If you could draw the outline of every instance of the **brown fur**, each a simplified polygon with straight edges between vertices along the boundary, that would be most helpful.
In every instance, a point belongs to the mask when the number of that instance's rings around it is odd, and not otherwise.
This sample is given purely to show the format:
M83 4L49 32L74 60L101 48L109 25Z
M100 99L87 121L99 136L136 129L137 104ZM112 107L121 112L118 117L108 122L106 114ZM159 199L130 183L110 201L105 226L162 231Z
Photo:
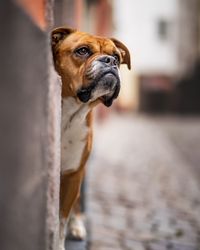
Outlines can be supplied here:
M88 82L84 77L85 71L93 58L102 54L111 55L116 52L119 55L121 63L127 64L130 70L130 55L126 46L116 39L111 39L94 36L81 32L76 31L72 29L62 27L55 29L52 33L52 48L55 67L62 80L62 99L71 96L77 99L77 90L82 86L87 86ZM79 166L77 171L73 172L65 172L61 175L60 198L60 212L61 216L67 218L73 205L78 197L81 184L85 170L85 165L91 150L92 144L92 114L90 111L87 116L87 125L90 129L85 139L85 146L82 157L80 166ZM75 48L80 45L87 45L91 46L94 53L86 62L76 57L73 52ZM100 101L100 99L90 103L91 108L95 107Z
M63 173L61 176L60 197L60 208L61 216L67 218L70 212L70 211L79 195L80 187L81 184L84 176L85 170L84 168L87 160L91 151L92 145L92 130L90 130L85 141L86 142L81 161L78 171L69 173ZM91 111L87 117L87 124L90 128L91 127L92 115Z

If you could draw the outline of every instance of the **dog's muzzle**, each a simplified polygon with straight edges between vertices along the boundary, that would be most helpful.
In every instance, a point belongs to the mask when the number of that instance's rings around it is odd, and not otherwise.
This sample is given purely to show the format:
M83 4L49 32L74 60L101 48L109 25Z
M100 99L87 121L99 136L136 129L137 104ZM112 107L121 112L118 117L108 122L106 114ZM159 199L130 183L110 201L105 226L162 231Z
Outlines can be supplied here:
M80 101L84 103L86 103L90 101L93 101L99 98L102 102L104 105L108 107L112 105L113 100L118 96L120 89L120 80L119 76L118 63L116 59L112 56L106 55L102 55L104 56L100 56L91 63L91 65L87 71L85 75L89 82L88 86L86 87L82 87L82 88L78 90L77 95Z

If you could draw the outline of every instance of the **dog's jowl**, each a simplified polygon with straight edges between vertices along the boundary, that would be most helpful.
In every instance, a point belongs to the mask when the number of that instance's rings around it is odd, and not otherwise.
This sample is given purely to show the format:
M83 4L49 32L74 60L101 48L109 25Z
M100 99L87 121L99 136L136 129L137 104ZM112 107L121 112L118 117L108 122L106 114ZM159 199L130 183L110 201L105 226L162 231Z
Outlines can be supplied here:
M71 221L68 225L68 231L77 239L83 239L86 234L77 208L78 206L77 201L79 194L80 188L85 172L85 165L91 150L92 144L92 110L97 104L101 103L108 107L112 105L114 99L116 99L120 90L120 81L119 68L120 64L126 64L130 70L130 55L126 46L118 40L111 38L106 38L95 36L64 27L60 27L52 31L52 49L55 68L62 80L62 113L61 136L61 175L60 198L60 250L64 250L64 244L67 228L67 222L70 216L72 217Z

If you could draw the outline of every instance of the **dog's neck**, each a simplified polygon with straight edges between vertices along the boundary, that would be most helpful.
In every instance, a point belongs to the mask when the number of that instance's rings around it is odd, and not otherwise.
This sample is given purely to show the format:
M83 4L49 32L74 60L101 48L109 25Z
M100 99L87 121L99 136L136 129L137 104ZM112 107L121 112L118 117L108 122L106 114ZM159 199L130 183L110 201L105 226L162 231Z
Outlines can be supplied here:
M87 115L91 109L89 105L87 104L82 103L78 102L77 101L75 97L65 97L67 98L62 98L62 129L67 129L64 127L69 126L73 123L79 122L81 123L85 121Z
M87 119L88 114L91 110L91 107L87 104L82 103L78 103L74 97L68 97L62 99L62 111L61 134L61 172L70 171L75 171L79 167L82 156L82 154L86 144L86 140L89 130Z

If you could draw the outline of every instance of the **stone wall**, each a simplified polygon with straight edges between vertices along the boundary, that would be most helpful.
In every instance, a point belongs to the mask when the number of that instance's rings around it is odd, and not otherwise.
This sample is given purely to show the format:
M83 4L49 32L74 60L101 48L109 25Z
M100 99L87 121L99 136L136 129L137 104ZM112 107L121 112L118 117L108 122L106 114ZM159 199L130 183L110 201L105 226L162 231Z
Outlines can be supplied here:
M32 17L29 16L27 11L10 0L0 0L0 76L0 172L0 213L1 217L0 230L0 249L11 250L32 250L56 249L58 230L58 199L59 195L60 129L60 84L53 69L50 48L48 29L49 25L45 31L40 28ZM46 10L48 10L47 16L50 21L51 17L52 1L47 1Z

